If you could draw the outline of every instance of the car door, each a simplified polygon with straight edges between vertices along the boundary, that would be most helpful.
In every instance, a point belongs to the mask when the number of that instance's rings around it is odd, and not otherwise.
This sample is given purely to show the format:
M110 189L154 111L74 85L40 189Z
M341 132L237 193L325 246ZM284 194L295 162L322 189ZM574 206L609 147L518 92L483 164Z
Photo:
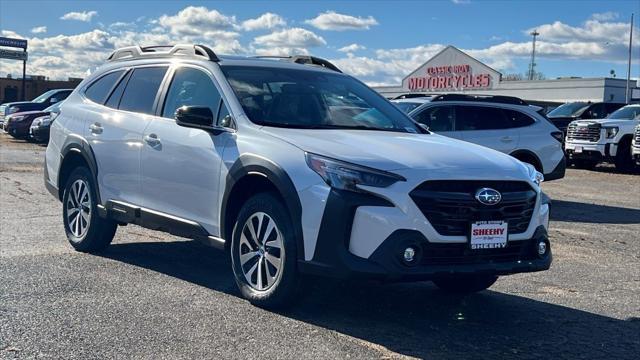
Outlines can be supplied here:
M199 223L211 234L219 234L218 224L219 176L225 144L232 134L224 132L217 134L199 129L178 126L174 118L175 110L182 106L206 106L210 108L215 118L219 115L228 114L215 79L207 69L188 65L178 66L165 86L167 88L162 105L144 133L145 142L143 147L141 160L143 204L145 208Z
M141 201L140 190L140 155L143 133L155 111L156 96L169 66L146 66L133 69L123 76L120 74L119 82L108 97L101 100L106 107L101 107L94 112L87 123L86 136L94 153L98 167L98 182L102 201L117 200L139 205ZM87 92L91 91L90 87Z
M504 111L498 107L475 105L461 105L455 107L455 130L461 132L465 141L488 147L505 153L509 153L517 147L519 139L519 132L516 128L512 127Z
M448 105L435 105L430 106L411 114L412 118L417 121L417 122L426 126L432 131L438 134L449 137L460 139L462 139L460 132L454 132L454 111L452 106Z

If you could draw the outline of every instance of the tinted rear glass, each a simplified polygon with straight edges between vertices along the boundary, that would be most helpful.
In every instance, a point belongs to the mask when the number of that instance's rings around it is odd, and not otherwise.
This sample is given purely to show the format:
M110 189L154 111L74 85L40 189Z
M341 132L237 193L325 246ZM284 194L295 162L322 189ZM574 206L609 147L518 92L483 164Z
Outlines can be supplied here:
M120 78L124 71L116 71L105 75L100 78L94 82L89 86L85 92L85 96L96 103L103 104L117 80Z
M167 67L146 67L134 69L132 74L128 82L119 105L119 109L134 112L153 114L153 107L157 92L166 72Z

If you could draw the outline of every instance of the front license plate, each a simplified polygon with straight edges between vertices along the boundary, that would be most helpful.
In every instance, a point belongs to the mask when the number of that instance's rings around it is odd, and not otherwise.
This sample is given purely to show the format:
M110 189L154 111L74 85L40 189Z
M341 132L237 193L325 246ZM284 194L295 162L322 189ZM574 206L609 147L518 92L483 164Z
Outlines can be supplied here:
M583 147L579 146L577 147L575 147L574 152L574 153L579 154L583 152Z
M470 245L471 249L488 249L503 248L507 246L508 228L508 222L504 221L480 221L472 223L471 230Z

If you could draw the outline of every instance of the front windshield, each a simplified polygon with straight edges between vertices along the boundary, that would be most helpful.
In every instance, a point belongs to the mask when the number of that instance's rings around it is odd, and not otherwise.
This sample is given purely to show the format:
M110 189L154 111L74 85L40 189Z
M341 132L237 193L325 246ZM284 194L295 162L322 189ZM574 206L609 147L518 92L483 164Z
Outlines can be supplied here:
M32 101L32 102L37 103L42 103L46 101L50 96L52 94L56 91L55 90L51 90L42 94L33 100Z
M640 106L626 106L619 109L612 113L608 117L609 119L630 120L640 120Z
M249 119L256 124L279 127L313 129L352 129L377 130L420 133L415 123L393 105L363 84L348 76L321 71L260 67L238 66L220 66Z
M552 111L547 114L547 117L551 118L556 117L573 117L578 116L591 105L589 103L575 102L572 103L566 103L556 108Z
M393 102L395 106L407 114L421 105L421 103L407 102Z

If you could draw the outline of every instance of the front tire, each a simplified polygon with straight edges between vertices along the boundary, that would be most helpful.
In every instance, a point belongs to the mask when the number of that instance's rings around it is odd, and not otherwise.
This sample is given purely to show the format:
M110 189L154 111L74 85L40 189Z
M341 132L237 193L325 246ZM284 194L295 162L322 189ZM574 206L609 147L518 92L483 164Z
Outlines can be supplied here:
M614 160L615 166L618 171L624 172L628 172L632 171L634 167L633 160L631 154L631 142L629 139L625 139L620 142L617 150L617 154Z
M97 211L96 190L91 172L86 167L77 167L70 175L64 190L63 201L63 219L65 231L70 244L78 251L91 253L100 251L107 247L111 242L115 234L117 228L117 224L110 220L104 219L99 216Z
M299 277L297 270L297 258L296 241L291 218L280 199L271 193L261 193L250 198L241 209L233 230L231 249L232 267L237 285L243 297L250 301L254 305L266 308L275 308L287 305L293 300L298 289Z
M469 294L485 290L494 284L497 280L499 276L491 275L461 275L457 276L454 276L433 280L434 284L443 291L455 294Z

